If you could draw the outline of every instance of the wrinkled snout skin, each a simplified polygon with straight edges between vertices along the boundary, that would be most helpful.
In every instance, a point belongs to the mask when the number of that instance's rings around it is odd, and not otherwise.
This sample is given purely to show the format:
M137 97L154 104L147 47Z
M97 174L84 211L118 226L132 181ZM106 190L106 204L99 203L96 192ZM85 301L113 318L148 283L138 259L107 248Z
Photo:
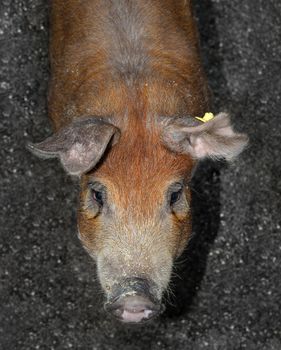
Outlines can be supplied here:
M92 258L96 261L98 277L106 298L105 310L121 321L131 323L143 323L163 312L162 297L169 284L174 261L183 251L191 234L190 190L189 185L194 167L199 159L206 157L232 159L241 152L247 142L246 135L233 132L228 114L220 113L204 124L194 117L210 112L209 91L199 53L198 35L189 0L98 0L70 1L52 0L50 15L50 52L51 74L49 93L49 113L55 133L42 142L28 146L33 153L44 158L58 157L67 172L78 177L81 183L80 202L78 212L78 229L81 242Z

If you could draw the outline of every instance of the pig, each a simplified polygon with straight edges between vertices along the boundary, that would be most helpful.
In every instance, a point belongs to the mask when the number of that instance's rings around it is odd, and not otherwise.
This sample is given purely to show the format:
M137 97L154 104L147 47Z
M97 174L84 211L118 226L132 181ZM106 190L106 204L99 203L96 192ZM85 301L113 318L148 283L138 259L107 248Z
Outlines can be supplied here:
M170 279L174 261L183 251L191 234L191 194L189 185L194 168L200 159L207 158L232 160L246 147L248 138L245 134L234 131L228 113L219 113L206 122L196 119L211 111L210 92L201 61L198 34L190 0L68 0L52 0L50 12L50 56L51 74L48 99L49 113L54 133L40 143L29 144L29 148L34 154L44 158L57 157L68 174L78 177L81 185L80 202L78 212L78 235L85 249L96 262L98 278L105 295L105 310L120 321L130 323L142 323L152 319L163 311L162 299Z

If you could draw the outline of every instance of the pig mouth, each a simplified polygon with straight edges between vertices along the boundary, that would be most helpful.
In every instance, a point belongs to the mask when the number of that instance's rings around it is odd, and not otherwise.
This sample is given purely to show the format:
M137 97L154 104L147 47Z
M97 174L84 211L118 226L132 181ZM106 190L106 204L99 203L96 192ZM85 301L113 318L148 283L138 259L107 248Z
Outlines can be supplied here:
M119 283L113 286L112 292L104 306L105 310L115 318L122 322L127 323L140 324L151 320L160 314L164 309L163 305L161 305L161 301L156 297L157 293L157 287L154 282L145 278L137 277L122 279Z
M111 296L108 296L108 299L104 306L105 310L115 318L124 323L139 324L144 323L151 320L160 314L164 309L160 299L156 297L157 293L157 286L153 281L140 277L132 277L130 278L125 278L113 286Z
M105 303L105 310L111 314L115 318L124 323L136 324L140 324L145 323L153 319L157 316L164 311L164 306L160 304L157 304L150 299L146 296L135 294L133 295L127 294L121 296L116 300L112 303Z

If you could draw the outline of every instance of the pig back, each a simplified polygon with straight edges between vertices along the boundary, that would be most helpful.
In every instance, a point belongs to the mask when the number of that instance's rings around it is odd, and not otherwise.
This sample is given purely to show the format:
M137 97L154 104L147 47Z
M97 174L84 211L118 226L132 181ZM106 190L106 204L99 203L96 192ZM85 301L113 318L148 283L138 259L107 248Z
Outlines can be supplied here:
M86 0L82 1L72 0L67 1L53 0L50 13L50 53L51 75L49 87L49 115L56 130L76 119L85 116L116 116L120 119L136 106L140 106L143 114L143 105L154 114L201 114L206 111L209 101L209 93L200 58L197 29L192 14L190 1L157 0L152 2L147 0ZM170 100L167 104L167 95Z

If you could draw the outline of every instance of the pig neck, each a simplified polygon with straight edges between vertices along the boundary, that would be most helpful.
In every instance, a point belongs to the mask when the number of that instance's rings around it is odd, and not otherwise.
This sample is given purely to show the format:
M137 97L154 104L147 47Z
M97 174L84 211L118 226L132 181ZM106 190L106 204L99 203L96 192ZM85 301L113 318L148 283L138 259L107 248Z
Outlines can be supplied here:
M143 121L160 116L182 116L186 115L197 116L204 115L205 112L209 111L209 101L208 88L204 81L204 77L196 76L196 82L183 84L182 79L177 79L174 74L169 77L152 77L140 79L129 84L123 81L97 82L97 80L91 80L80 86L79 89L69 96L63 96L61 101L56 104L50 103L50 109L51 119L53 119L56 130L65 125L78 118L87 116L110 117L110 121L122 129L127 123L129 118L137 117L138 121Z

